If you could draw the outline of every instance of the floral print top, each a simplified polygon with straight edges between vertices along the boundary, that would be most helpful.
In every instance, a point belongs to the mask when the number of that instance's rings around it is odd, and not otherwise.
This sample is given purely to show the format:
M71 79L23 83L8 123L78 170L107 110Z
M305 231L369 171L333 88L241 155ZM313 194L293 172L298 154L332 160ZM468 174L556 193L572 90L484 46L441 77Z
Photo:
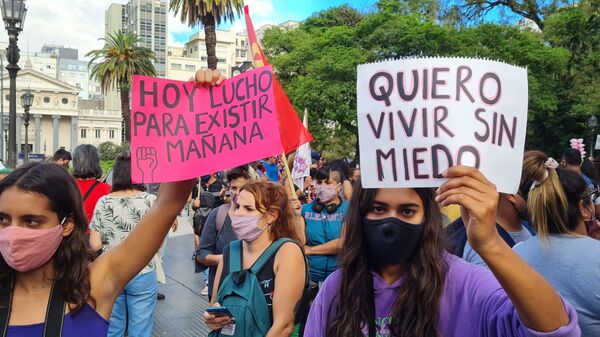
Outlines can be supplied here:
M96 204L90 225L90 230L100 233L103 245L103 251L105 252L113 248L126 239L129 234L155 202L157 196L144 192L128 197L119 197L108 195L101 197ZM155 270L155 263L153 259L139 274L144 274Z

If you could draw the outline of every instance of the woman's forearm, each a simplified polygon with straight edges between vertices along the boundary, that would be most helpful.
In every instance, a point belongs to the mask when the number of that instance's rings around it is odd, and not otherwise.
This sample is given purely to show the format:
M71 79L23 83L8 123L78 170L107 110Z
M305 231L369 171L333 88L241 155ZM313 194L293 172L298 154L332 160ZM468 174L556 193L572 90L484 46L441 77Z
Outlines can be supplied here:
M275 322L269 330L266 336L267 337L289 337L293 332L294 328L294 324L290 322L286 323L281 323Z
M569 324L569 318L566 312L561 297L547 281L524 261L498 236L498 243L476 251L484 260L508 295L516 309L523 323L529 328L541 332L550 332Z

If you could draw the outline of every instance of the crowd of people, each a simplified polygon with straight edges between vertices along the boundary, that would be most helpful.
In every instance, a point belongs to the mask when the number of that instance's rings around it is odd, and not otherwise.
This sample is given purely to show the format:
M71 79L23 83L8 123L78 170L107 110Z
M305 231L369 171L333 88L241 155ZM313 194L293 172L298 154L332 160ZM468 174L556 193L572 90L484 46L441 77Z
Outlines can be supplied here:
M438 336L477 337L511 336L600 337L600 294L594 285L600 277L600 265L593 257L600 253L600 227L596 216L600 201L597 167L576 149L566 149L560 163L539 151L525 152L522 169L521 180L517 194L499 194L494 185L476 168L457 166L443 172L446 181L440 188L362 188L360 167L352 160L327 160L314 151L310 173L299 186L291 187L288 173L294 158L273 157L188 181L164 183L156 187L131 182L131 157L126 151L117 157L108 183L102 181L97 148L81 144L70 153L61 150L48 162L26 164L9 173L0 183L0 332L9 337L38 336L151 336L152 316L159 297L157 283L162 277L160 251L170 230L177 230L177 215L189 208L194 230L193 257L197 272L204 272L209 305L202 319L215 336L307 336L431 337ZM221 82L219 72L199 71L195 80L199 84ZM459 215L449 209L460 205Z

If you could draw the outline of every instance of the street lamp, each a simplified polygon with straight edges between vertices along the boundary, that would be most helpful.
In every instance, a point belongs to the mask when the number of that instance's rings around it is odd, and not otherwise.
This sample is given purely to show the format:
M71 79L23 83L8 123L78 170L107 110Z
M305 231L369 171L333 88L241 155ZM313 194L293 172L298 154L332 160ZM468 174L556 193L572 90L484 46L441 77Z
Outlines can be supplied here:
M590 140L591 142L589 150L591 158L592 157L594 157L594 152L596 136L596 128L598 120L597 119L593 114L588 120L588 127L590 130Z
M27 163L29 158L29 151L28 132L28 128L30 119L29 110L33 102L34 96L28 88L21 97L21 102L24 109L24 116L25 136L24 163Z
M25 5L26 0L1 0L0 4L1 6L2 16L9 38L9 45L7 48L7 55L8 64L6 68L9 73L10 82L9 105L9 128L8 151L8 159L7 163L8 167L12 168L16 167L16 155L17 151L16 138L16 80L17 72L21 69L17 64L20 58L19 49L17 45L18 36L22 29L27 9Z

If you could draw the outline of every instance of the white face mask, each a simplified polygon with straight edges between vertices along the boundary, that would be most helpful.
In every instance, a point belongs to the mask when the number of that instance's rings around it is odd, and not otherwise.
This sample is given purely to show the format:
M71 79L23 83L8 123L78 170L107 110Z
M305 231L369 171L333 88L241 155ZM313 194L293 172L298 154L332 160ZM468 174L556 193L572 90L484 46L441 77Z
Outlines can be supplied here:
M337 188L340 184L335 185L335 186L323 184L316 186L315 191L317 197L320 201L325 203L330 201L334 199L337 195Z

